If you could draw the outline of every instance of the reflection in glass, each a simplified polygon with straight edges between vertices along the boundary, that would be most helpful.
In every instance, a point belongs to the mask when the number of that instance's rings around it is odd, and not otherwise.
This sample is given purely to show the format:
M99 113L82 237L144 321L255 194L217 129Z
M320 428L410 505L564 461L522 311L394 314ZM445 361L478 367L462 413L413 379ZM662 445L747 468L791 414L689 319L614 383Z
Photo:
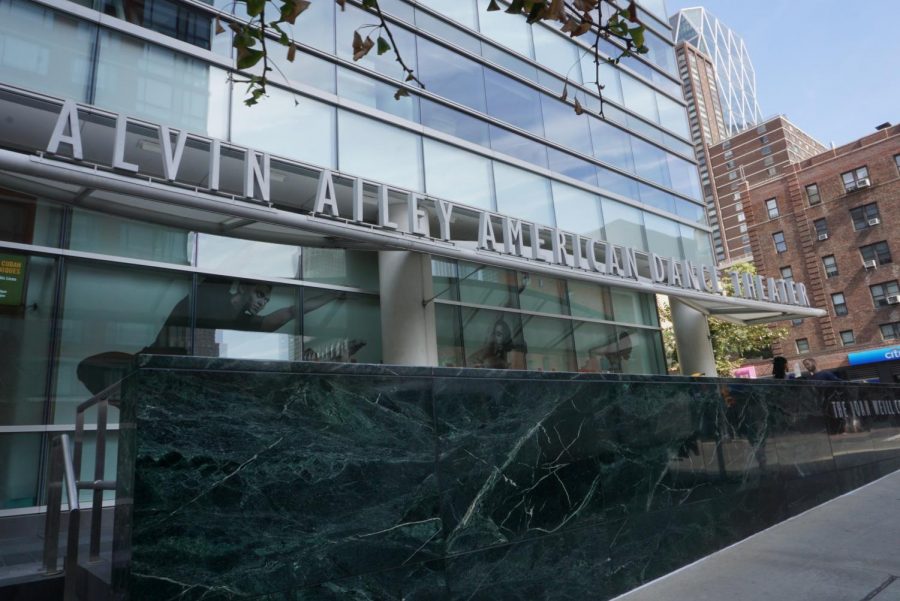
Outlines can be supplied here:
M54 247L58 247L60 243L60 229L62 221L62 210L59 206L47 203L41 200L35 201L31 199L11 196L4 196L0 192L0 240L25 244L31 244Z
M344 68L338 68L338 95L348 99L397 116L410 121L418 122L418 96L410 95L395 99L396 87Z
M654 295L620 288L612 288L611 293L613 304L615 322L652 326L658 326L658 318Z
M145 270L130 266L114 267L98 264L75 263L70 261L66 269L60 346L54 397L53 423L74 423L75 406L118 380L130 366L134 355L157 340L181 354L186 353L190 346L188 323L184 320L169 327L163 327L175 307L188 307L191 281L190 275Z
M489 128L487 123L474 117L424 98L420 98L421 110L421 121L423 125L485 147L490 147Z
M523 314L522 318L527 355L527 366L528 370L545 371L576 371L577 367L572 337L572 322L567 320L544 318Z
M173 263L183 265L190 265L192 254L191 241L189 232L185 230L74 208L73 212L69 248L76 250Z
M456 261L434 257L432 257L432 288L434 297L449 300L459 300L459 290L458 283L459 277L457 263Z
M50 326L54 314L56 270L56 263L53 259L30 256L0 250L0 261L6 265L7 273L17 271L16 282L5 281L0 298L0 404L0 426L35 424L43 423L44 417L51 331ZM0 463L0 475L4 471Z
M595 158L603 162L633 174L634 168L631 146L631 137L628 133L601 120L593 118L589 120Z
M518 16L511 18L500 11L488 11L489 0L478 0L478 16L481 33L501 45L529 58L534 58L531 40L531 28L524 18Z
M419 37L417 41L419 68L417 73L428 90L440 96L483 113L486 112L483 69L481 65L443 47Z
M604 239L603 224L599 196L572 186L553 181L552 186L553 197L556 213L556 224L560 229L591 238Z
M438 198L459 202L482 209L493 210L491 167L491 160L474 153L465 151L453 146L425 138L424 143L425 175L426 192Z
M568 286L568 300L572 316L595 319L612 320L613 316L612 302L609 287L578 281L572 280L567 282Z
M552 227L555 223L555 219L550 190L549 180L542 176L495 161L494 166L494 176L497 199L497 210L502 214L520 218L536 223Z
M519 306L523 310L561 315L568 315L568 307L566 301L566 281L537 274L531 274L518 272L518 288Z
M463 336L467 355L466 366L493 369L525 369L528 350L522 327L522 315L483 309L462 308Z
M365 295L358 295L306 288L303 295L304 318L302 359L308 361L381 363L381 327L378 298Z
M641 210L603 197L601 203L606 230L606 238L608 242L641 250L647 250L643 230Z
M200 268L213 271L221 271L253 277L271 277L294 278L298 277L300 247L200 233L197 237L197 264Z
M511 131L494 125L490 125L491 147L495 150L526 162L542 167L547 167L547 148L544 144L537 142Z
M503 307L518 308L518 284L517 275L514 271L478 265L466 262L459 262L459 294L461 302L483 305L489 305Z
M13 85L83 102L89 100L89 86L92 55L96 38L97 26L85 22L30 2L1 0L0 8L0 80Z
M178 52L102 28L100 35L94 104L121 113L220 138L225 138L225 114L215 109L225 104L227 85L224 71L211 68L207 63Z
M573 322L575 345L579 372L600 372L621 371L624 353L620 353L615 326L588 322Z
M39 487L39 471L43 433L2 433L0 437L0 510L30 507L38 505Z
M598 186L597 175L598 167L592 163L586 161L567 153L548 147L547 149L549 161L549 166L552 171L562 174L592 186Z
M679 224L650 213L643 213L644 220L649 247L649 251L660 255L664 257L673 257L677 259L683 258L679 242Z
M583 82L579 61L579 53L576 45L543 25L532 26L535 49L535 57L537 62L559 74L566 76L572 81L579 84Z
M590 157L592 150L588 120L585 116L575 114L573 106L554 98L541 94L541 103L547 139L577 151Z
M338 57L352 61L354 52L350 42L358 29L363 38L371 35L374 42L378 35L371 26L378 24L378 17L374 14L347 4L337 11L336 37L338 41L336 49ZM400 81L405 80L406 74L392 51L381 54L373 50L355 62L359 65ZM412 69L416 63L416 38L410 31L398 26L392 26L391 31L395 48ZM322 4L334 4L328 2Z
M373 291L379 291L379 269L377 252L373 252L342 249L304 248L302 254L302 279L325 284L353 287Z
M419 0L421 4L429 7L444 16L454 20L474 30L478 31L477 22L477 12L475 0Z
M540 136L544 135L539 92L509 77L491 69L485 69L485 85L487 96L488 113L492 116L532 133Z
M393 126L342 109L339 113L339 168L342 172L410 190L419 191L423 189L420 146L421 142L420 136Z
M438 351L438 365L444 367L461 367L466 365L463 343L460 328L460 310L458 306L435 304L435 313L436 335Z
M267 88L268 96L265 100L266 119L259 119L258 107L246 107L242 101L243 88L236 85L232 105L233 114L231 128L232 141L254 149L324 167L335 168L335 108L273 87Z
M616 327L618 332L619 355L621 359L619 366L619 373L648 374L664 373L664 366L661 336L659 330L654 330L620 327Z

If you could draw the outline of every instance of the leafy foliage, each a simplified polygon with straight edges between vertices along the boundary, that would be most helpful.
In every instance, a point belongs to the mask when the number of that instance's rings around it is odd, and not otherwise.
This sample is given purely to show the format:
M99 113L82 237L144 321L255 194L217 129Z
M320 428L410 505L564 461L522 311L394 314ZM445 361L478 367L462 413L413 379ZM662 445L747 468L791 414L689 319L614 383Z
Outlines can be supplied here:
M710 317L709 322L710 334L718 375L724 377L731 377L733 371L748 359L764 356L769 350L771 345L784 339L788 333L788 328L765 325L741 325ZM671 324L671 310L667 302L659 306L661 320L670 325L662 331L666 353L672 360L670 367L678 368L678 360L674 334ZM756 274L755 267L750 263L738 263L731 267L734 272ZM726 278L722 284L727 293L731 295L731 280Z
M600 64L606 61L617 63L624 57L649 52L644 42L645 29L639 20L636 5L631 1L627 8L621 9L608 0L512 0L503 12L516 16L524 16L529 24L539 22L554 23L560 31L572 37L591 35L595 70L595 84L602 103L602 86L599 81ZM311 0L235 0L235 4L245 4L249 22L229 22L228 26L234 33L232 44L235 49L238 69L244 71L254 68L263 63L259 74L248 74L235 80L249 85L244 103L249 106L257 104L265 95L273 68L269 65L269 44L276 43L287 48L287 60L293 62L296 58L296 43L284 30L284 24L293 24L311 5ZM374 48L379 56L392 51L405 76L405 82L426 88L401 55L394 40L390 24L385 18L377 0L361 0L361 7L373 15L374 23L362 26L355 31L351 43L354 60L360 60ZM600 39L616 39L624 48L618 57L604 58L599 53ZM490 1L487 11L501 11L504 7L495 0ZM394 98L408 95L408 89L400 86ZM582 114L584 110L576 98L574 109L577 114ZM215 32L220 33L227 31L218 20ZM346 0L334 0L341 10L345 9ZM567 85L562 94L562 100L567 98ZM323 3L331 0L315 0Z

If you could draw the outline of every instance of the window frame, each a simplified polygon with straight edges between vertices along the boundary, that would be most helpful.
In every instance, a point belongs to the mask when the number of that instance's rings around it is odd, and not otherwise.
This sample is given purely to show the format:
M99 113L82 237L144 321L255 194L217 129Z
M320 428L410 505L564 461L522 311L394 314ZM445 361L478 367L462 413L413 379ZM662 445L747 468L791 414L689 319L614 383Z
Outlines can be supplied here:
M828 226L826 217L822 217L817 219L814 219L812 223L816 233L816 237L819 242L823 239L819 238L824 235L826 240L829 235Z
M862 258L863 262L874 260L877 266L886 265L892 263L892 258L889 246L886 240L881 241L859 247L860 254ZM884 248L879 248L882 244Z
M883 340L894 340L900 338L900 322L890 322L888 323L879 325L879 329ZM889 327L892 333L890 336L885 336L885 327Z
M776 252L780 254L786 252L787 252L787 246L783 231L779 231L772 234L773 241L775 246ZM780 236L780 242L778 237Z
M817 183L813 183L805 186L805 190L809 206L814 206L822 203L822 201L819 189ZM810 192L811 187L814 191ZM812 199L815 197L815 200Z
M851 209L849 211L854 231L861 231L871 227L875 227L881 223L869 225L869 221L876 218L880 220L880 213L877 202L873 202L858 206Z
M849 346L855 344L855 336L852 329L847 330L843 330L838 333L842 342L842 346ZM845 339L845 334L849 334L849 341Z
M822 262L825 275L826 279L829 279L833 277L837 277L839 274L839 269L837 264L835 255L826 255L822 257ZM828 259L830 259L830 265Z
M858 189L858 183L863 179L868 179L869 175L867 165L863 165L842 173L840 175L843 188L845 192L850 192Z
M869 287L873 302L874 307L878 309L891 306L886 300L888 296L892 296L900 294L900 286L896 280L889 280L887 281L870 285ZM893 290L887 290L892 284L893 286ZM876 294L876 287L880 290L879 294Z
M801 338L795 339L795 346L798 354L810 353L810 351L808 338ZM806 348L801 348L801 342L804 347Z
M780 215L778 206L777 201L777 197L773 197L765 201L765 205L767 210L768 218L773 219L778 218Z
M831 300L835 315L838 316L845 316L849 314L849 310L847 306L846 298L842 290L841 292L831 293Z

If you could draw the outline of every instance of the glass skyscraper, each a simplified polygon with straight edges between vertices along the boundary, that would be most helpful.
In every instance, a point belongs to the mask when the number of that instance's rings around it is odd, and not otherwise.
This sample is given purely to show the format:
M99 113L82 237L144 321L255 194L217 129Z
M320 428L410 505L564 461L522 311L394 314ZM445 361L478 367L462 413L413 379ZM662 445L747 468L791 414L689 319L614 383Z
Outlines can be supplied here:
M682 10L670 18L676 42L687 42L712 58L715 75L728 137L750 126L761 122L762 116L757 97L755 72L743 39L703 7L695 7Z

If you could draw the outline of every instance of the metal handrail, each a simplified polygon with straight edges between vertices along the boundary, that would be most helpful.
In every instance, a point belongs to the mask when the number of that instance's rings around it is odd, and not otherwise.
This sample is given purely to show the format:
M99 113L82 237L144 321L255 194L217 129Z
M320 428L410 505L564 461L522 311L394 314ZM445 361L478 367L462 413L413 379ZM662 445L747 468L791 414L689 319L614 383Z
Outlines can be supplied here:
M67 497L69 505L69 522L64 570L64 601L75 601L75 571L78 564L78 551L80 535L80 515L79 490L93 490L90 524L91 528L89 562L95 562L100 560L100 541L101 535L103 490L116 490L116 482L104 480L108 408L121 386L121 380L108 387L76 407L76 425L74 435L74 450L70 451L70 434L62 434L52 439L48 480L48 509L45 523L44 570L46 574L55 574L59 572L57 568L63 480L65 480ZM96 404L98 411L97 418L94 480L80 480L81 464L83 451L85 412Z

